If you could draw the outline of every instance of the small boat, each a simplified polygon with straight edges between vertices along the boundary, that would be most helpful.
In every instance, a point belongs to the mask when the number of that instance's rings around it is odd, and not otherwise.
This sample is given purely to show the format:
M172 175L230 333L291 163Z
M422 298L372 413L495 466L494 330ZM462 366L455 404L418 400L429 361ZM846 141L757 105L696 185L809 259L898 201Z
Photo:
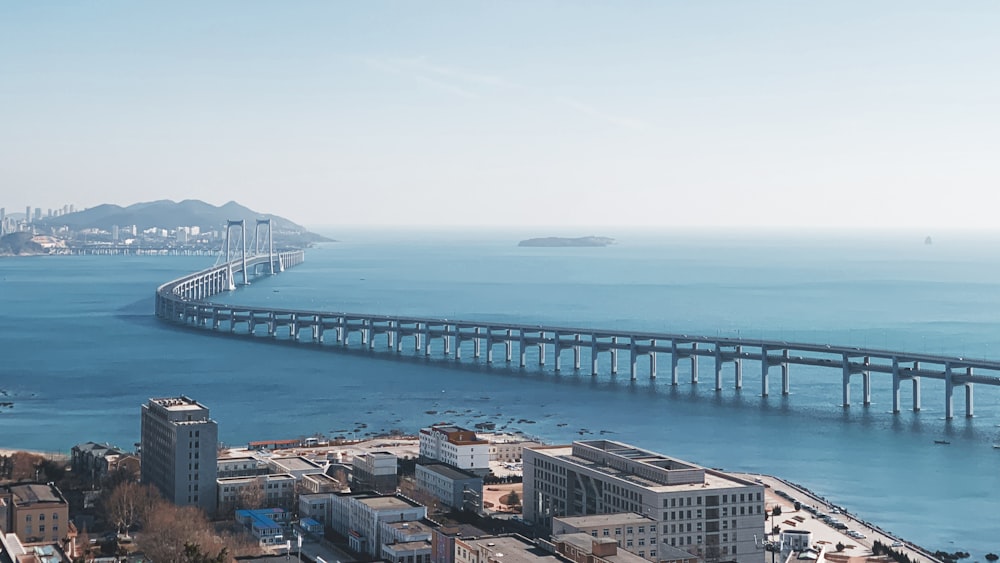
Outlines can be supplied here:
M993 443L993 448L996 449L1000 449L1000 444L996 443L994 445Z
M945 445L950 444L950 441L942 440L934 440L934 443L937 444L943 444Z

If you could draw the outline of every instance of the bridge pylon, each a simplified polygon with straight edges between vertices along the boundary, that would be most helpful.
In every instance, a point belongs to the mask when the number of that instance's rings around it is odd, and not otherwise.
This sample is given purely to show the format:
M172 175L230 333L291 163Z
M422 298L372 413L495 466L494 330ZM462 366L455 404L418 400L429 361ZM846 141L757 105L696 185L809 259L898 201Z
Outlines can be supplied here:
M232 260L231 241L230 233L234 227L240 228L240 237L242 244L241 258L242 262L243 285L249 285L249 274L247 270L246 227L246 220L230 220L227 222L226 237L226 261L229 271L229 284L232 289L235 289L231 264Z
M272 219L256 219L254 238L254 255L260 255L260 245L259 230L262 225L266 225L267 243L267 251L269 259L269 274L274 276L275 270L274 266L275 258L273 244ZM279 267L280 272L284 269Z

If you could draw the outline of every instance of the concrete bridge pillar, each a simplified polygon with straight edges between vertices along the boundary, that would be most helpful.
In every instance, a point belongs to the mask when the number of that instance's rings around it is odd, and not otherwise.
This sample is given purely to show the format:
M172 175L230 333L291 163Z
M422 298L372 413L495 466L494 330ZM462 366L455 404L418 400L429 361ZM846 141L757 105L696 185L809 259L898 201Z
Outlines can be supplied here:
M618 337L612 337L611 341L612 345L610 351L611 349L611 374L615 376L618 372L618 350L617 346L618 342Z
M481 339L482 339L480 327L476 327L475 330L474 345L474 349L473 351L475 359L479 359L481 355Z
M900 391L901 377L899 365L899 361L897 357L893 357L892 362L892 413L897 415L900 411Z
M399 321L394 321L395 329L395 352L398 354L402 354L404 334L405 332L402 325Z
M742 389L743 385L742 360L741 356L742 354L742 345L737 345L735 351L734 369L735 373L735 389L738 390Z
M912 379L913 403L913 411L918 413L921 409L920 386L920 379L919 375L920 363L915 361L913 364L913 370L915 374Z
M443 352L445 356L450 355L451 340L450 333L450 325L444 325L443 332Z
M323 328L322 319L319 315L315 315L313 319L313 339L315 342L322 343L323 341Z
M850 359L848 355L844 354L842 358L842 390L843 400L842 405L845 409L850 406L850 384L851 370Z
M418 354L421 350L422 338L422 331L426 331L426 325L422 326L421 323L414 323L414 352Z
M493 336L493 329L487 326L486 348L487 346L487 364L493 364L493 347L494 343Z
M538 366L545 366L546 356L545 352L546 348L546 343L542 340L544 337L544 332L540 332L539 337L540 339L538 343Z
M462 345L461 329L457 324L454 328L455 361L461 360L461 343Z
M950 363L945 363L945 416L946 420L951 420L953 417L953 399L954 385L952 368Z
M692 345L692 353L690 357L691 367L691 384L698 384L698 357L696 353L699 344L695 341Z
M574 337L573 353L574 355L574 371L579 371L581 367L581 336L578 332Z
M512 360L513 338L513 332L510 328L506 330L505 349L505 361L509 364Z
M677 342L672 340L671 345L671 385L676 386L679 384L678 379L678 366L679 362Z
M553 352L554 356L554 368L557 373L561 371L561 353L562 349L561 344L561 336L557 331L554 334Z
M523 369L526 365L526 342L525 338L524 329L520 329L519 338L519 366Z
M761 350L761 397L768 397L768 382L769 362L768 351L767 347L762 345Z
M782 395L789 395L790 391L789 362L789 349L784 349L782 355L782 363L781 367L782 381Z
M599 356L598 339L596 335L592 333L591 338L591 350L590 354L591 364L591 376L598 376L598 362Z
M973 383L970 381L965 381L966 416L966 417L970 418L974 417L973 392ZM973 374L973 368L969 367L967 370L967 376L971 377Z
M231 333L235 332L236 328L236 314L234 310L231 309L229 319L229 329Z
M863 406L867 407L871 405L871 385L870 362L870 356L864 356L864 369L862 373L863 391Z
M630 379L634 381L637 379L637 354L636 341L633 336L630 340L629 350L630 358Z
M657 352L655 351L656 345L656 340L651 340L651 349L649 353L649 376L651 380L656 379L657 375Z
M424 336L423 343L425 356L431 356L432 338L431 330L429 324L424 324Z
M248 331L250 334L254 334L256 325L256 320L254 311L249 311L248 316Z
M275 316L273 312L268 312L267 321L267 330L268 336L272 337L276 337L276 321Z
M723 379L722 374L724 362L723 361L721 346L717 342L715 345L715 391L718 392L722 391L722 387Z

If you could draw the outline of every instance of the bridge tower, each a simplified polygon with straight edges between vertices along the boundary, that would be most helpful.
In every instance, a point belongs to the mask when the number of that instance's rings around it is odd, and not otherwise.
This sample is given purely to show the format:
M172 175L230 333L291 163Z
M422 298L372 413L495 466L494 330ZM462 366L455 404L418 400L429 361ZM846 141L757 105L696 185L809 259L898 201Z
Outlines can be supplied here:
M235 290L234 277L232 270L232 257L230 233L234 227L240 228L240 239L242 243L242 249L241 253L243 280L243 285L249 285L248 277L247 264L246 235L246 221L242 220L230 220L227 222L226 239L226 261L228 273L229 285L229 290Z
M267 251L269 259L269 275L275 275L274 265L275 259L273 246L272 219L257 219L256 221L254 239L254 255L260 255L260 242L259 233L261 225L266 225L267 243Z

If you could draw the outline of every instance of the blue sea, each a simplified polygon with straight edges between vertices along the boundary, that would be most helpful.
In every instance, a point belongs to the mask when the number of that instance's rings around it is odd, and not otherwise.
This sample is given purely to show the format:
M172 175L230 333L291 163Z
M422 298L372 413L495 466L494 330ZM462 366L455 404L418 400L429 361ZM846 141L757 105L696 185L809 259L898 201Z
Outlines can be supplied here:
M438 356L429 361L408 347L401 356L386 352L382 336L375 354L361 348L356 334L352 348L242 339L167 325L152 317L154 287L165 281L212 265L213 257L92 257L0 258L0 388L14 407L0 409L0 447L67 451L76 443L93 440L129 447L139 439L139 406L150 397L186 394L209 406L226 444L243 444L251 440L415 429L442 420L469 425L489 419L554 443L603 435L712 467L775 474L801 484L892 532L932 549L971 551L974 561L1000 549L1000 470L1000 389L981 385L975 389L976 418L964 418L964 394L956 392L954 421L944 421L943 382L923 381L923 411L891 415L890 378L873 373L873 405L860 406L860 381L854 385L852 408L840 407L840 371L792 366L790 396L781 396L778 369L771 374L771 396L761 399L758 364L745 363L743 390L733 390L732 366L727 367L723 392L713 391L712 363L702 360L700 385L690 385L687 362L681 362L680 386L670 386L668 357L660 358L659 379L650 380L641 361L639 379L631 382L624 357L617 378L608 374L606 354L599 377L571 371L568 351L559 374L529 358L529 367L473 361L470 342L461 363ZM338 241L307 250L306 263L216 299L232 302L343 311L627 329L841 344L1000 360L1000 235L993 233L935 233L933 244L924 244L925 233L640 231L581 233L614 236L619 243L605 248L520 248L517 240L557 232L329 230ZM910 405L910 387L903 385L902 405Z

